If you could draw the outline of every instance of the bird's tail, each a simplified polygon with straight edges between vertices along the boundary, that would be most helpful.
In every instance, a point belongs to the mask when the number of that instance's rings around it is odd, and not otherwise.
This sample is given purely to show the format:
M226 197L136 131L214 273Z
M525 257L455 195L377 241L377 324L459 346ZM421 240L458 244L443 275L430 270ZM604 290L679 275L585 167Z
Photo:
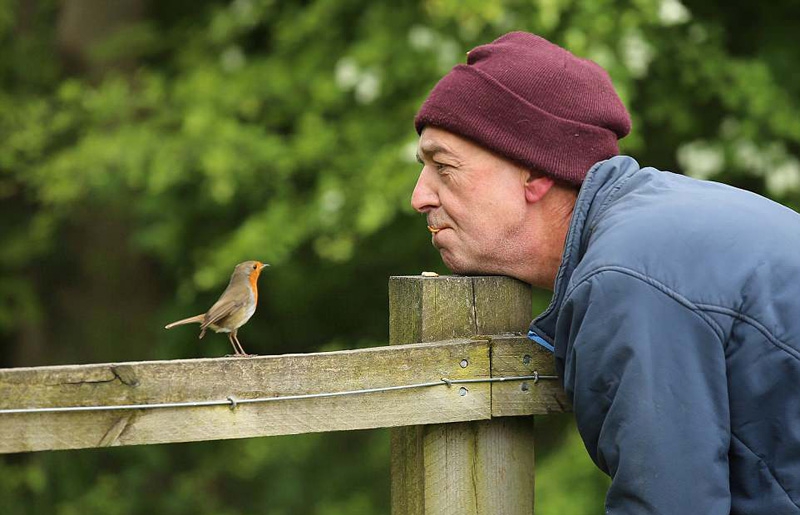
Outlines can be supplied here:
M170 329L176 326L194 323L202 323L204 319L205 314L202 314L173 322L165 326L165 329Z

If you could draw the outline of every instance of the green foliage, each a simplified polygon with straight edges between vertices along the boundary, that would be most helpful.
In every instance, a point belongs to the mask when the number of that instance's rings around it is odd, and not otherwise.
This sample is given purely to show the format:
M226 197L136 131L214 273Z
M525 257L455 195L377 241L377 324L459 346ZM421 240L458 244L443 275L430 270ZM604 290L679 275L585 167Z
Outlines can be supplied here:
M800 83L797 79L796 4L789 0L749 5L693 0L596 0L410 1L316 0L300 3L265 0L141 2L144 11L85 47L78 57L65 51L63 17L74 2L0 0L0 321L0 362L3 366L220 355L228 342L210 337L199 347L191 330L161 331L165 321L200 312L216 297L236 261L259 259L274 265L263 277L260 312L241 332L246 349L264 353L369 345L386 340L386 276L431 270L444 271L408 201L415 179L413 115L432 85L472 47L513 29L534 31L606 67L631 111L635 128L622 147L644 164L737 184L800 209ZM37 454L0 460L0 494L10 513L167 513L372 514L388 512L388 463L385 431L140 448ZM550 429L568 436L546 448L538 470L538 502L543 513L597 513L604 493L572 430L561 424Z
M549 427L549 431L558 430L560 437L557 446L558 451L546 453L542 458L537 457L536 474L536 508L539 513L590 515L600 512L605 494L610 482L607 476L594 467L585 449L572 419L562 420L554 427Z

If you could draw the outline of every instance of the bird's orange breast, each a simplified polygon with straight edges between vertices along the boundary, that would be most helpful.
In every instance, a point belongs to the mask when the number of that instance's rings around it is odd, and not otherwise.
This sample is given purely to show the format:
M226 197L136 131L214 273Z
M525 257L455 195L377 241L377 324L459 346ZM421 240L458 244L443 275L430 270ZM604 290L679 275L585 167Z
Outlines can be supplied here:
M260 270L254 270L249 276L249 282L251 290L253 294L253 299L255 305L258 299L258 292L257 283L259 276Z

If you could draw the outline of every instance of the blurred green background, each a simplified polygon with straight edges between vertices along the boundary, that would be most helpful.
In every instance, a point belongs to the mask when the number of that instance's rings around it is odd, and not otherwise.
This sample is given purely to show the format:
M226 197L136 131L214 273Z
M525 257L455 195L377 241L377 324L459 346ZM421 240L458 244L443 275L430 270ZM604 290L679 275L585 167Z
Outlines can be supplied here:
M408 201L419 170L414 158L413 114L435 82L471 48L511 30L531 30L607 67L632 114L634 129L621 148L644 164L733 184L767 195L796 209L800 206L800 44L800 5L797 1L561 0L308 0L303 2L178 0L0 0L0 363L1 367L218 356L230 351L225 337L212 335L198 343L195 328L162 329L166 322L201 312L217 298L236 262L254 258L273 264L262 277L259 311L239 335L248 351L264 354L375 346L387 342L387 276L431 270L444 272L421 217L412 212ZM388 431L362 431L305 436L1 456L0 495L3 514L255 514L374 515L389 513ZM537 418L537 511L544 514L600 514L607 480L592 468L569 415ZM535 304L543 309L549 296L539 292Z

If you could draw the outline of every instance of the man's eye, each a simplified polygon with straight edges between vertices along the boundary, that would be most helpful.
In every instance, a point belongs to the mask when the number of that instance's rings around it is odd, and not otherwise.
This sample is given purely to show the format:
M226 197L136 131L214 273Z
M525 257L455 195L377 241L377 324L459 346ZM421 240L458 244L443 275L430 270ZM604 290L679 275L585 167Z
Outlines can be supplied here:
M434 165L437 172L442 173L446 171L449 167L446 165L441 163L435 162Z

